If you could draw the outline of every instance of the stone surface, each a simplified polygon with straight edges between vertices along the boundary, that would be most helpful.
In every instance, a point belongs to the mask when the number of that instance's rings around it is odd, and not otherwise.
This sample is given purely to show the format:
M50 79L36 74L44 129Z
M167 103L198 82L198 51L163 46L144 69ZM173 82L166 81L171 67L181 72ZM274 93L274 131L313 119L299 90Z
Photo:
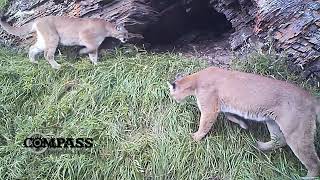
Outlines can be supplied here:
M230 47L234 50L242 46L247 42L249 38L256 39L266 44L272 44L276 49L278 51L285 51L293 62L296 64L296 70L304 70L304 76L309 77L313 74L320 78L320 72L319 64L320 58L320 1L308 0L225 0L210 0L210 5L219 12L224 14L231 23L235 31L230 37Z

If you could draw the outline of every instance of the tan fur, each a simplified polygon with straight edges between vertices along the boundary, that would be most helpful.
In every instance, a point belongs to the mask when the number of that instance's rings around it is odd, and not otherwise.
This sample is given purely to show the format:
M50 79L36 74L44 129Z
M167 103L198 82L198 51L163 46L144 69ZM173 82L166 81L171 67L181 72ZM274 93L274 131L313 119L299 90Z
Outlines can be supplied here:
M320 162L315 150L314 141L314 136L316 128L315 118L320 115L320 102L306 91L292 84L277 80L257 75L235 71L226 70L214 67L210 67L191 75L177 79L172 83L169 84L171 96L179 102L188 96L192 95L196 96L198 105L201 112L200 122L198 131L192 134L193 139L197 141L201 140L209 131L216 121L219 112L224 112L228 119L239 124L244 128L248 127L240 117L251 120L265 122L270 133L271 140L267 142L257 142L257 147L261 150L265 151L274 149L288 144L294 153L305 166L308 170L307 177L319 176Z
M128 32L123 27L115 25L102 19L92 18L80 18L61 16L46 16L38 19L21 27L11 27L7 22L0 21L0 24L3 29L9 33L18 36L22 36L36 31L37 37L37 42L29 48L29 58L32 63L36 63L35 56L44 51L45 57L54 69L59 69L60 65L54 60L54 54L59 43L63 45L70 46L78 45L86 47L80 50L80 54L88 53L93 64L97 64L98 54L98 49L100 45L106 37L113 37L118 39L124 43L128 37Z

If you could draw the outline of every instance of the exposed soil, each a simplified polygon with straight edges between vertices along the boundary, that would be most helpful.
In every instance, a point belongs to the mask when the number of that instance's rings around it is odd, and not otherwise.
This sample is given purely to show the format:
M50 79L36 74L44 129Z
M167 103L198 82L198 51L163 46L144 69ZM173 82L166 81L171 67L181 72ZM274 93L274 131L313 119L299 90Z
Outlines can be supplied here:
M181 53L183 56L200 58L208 61L210 64L215 65L222 67L228 67L232 58L233 58L233 54L230 48L229 40L230 32L225 33L221 34L217 34L213 32L203 31L194 31L184 35L174 42L170 44L163 44L155 45L151 47L151 51L156 52L170 52Z
M161 12L158 21L148 27L143 33L145 42L150 43L150 50L154 52L171 52L180 53L185 56L191 57L195 57L207 60L211 64L222 66L226 66L229 64L232 57L229 38L231 34L234 30L230 21L229 22L224 14L218 12L209 6L208 7L209 1L205 0L203 1L195 1L189 4L190 8L181 5L180 3L174 4Z

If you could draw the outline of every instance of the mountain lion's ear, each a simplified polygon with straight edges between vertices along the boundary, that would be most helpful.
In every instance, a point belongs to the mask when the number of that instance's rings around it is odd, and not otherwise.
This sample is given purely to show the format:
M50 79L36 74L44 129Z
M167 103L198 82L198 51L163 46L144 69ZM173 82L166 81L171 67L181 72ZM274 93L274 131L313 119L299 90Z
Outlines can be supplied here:
M171 90L174 90L176 88L176 84L174 83L169 83L167 80L167 84Z
M115 28L116 28L117 31L124 31L125 29L123 24L117 24Z
M121 31L122 29L122 27L118 25L117 24L116 29L117 31Z
M175 80L178 80L184 77L184 75L180 73L179 73L175 76Z

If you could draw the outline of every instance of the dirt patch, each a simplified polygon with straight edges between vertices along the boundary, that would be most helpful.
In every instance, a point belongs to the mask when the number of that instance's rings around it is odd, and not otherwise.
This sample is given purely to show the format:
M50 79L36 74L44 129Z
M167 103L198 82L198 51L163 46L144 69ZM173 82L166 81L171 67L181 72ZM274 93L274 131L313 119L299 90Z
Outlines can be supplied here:
M158 20L149 26L143 33L145 43L149 44L148 49L154 52L168 52L180 53L185 56L190 57L195 57L207 60L211 64L222 66L226 66L229 64L232 57L230 41L230 36L234 30L231 23L223 13L219 13L215 9L208 5L210 1L208 0L202 1L193 1L186 5L179 3L174 4L160 12L159 15Z
M207 60L210 64L222 67L228 67L230 64L232 57L233 59L233 54L230 48L229 39L231 32L224 33L222 34L218 34L213 32L203 31L195 31L186 34L182 36L172 44L164 44L156 45L152 46L150 50L153 52L161 53L165 52L169 52L180 53L184 56L189 57L194 57L202 59Z

